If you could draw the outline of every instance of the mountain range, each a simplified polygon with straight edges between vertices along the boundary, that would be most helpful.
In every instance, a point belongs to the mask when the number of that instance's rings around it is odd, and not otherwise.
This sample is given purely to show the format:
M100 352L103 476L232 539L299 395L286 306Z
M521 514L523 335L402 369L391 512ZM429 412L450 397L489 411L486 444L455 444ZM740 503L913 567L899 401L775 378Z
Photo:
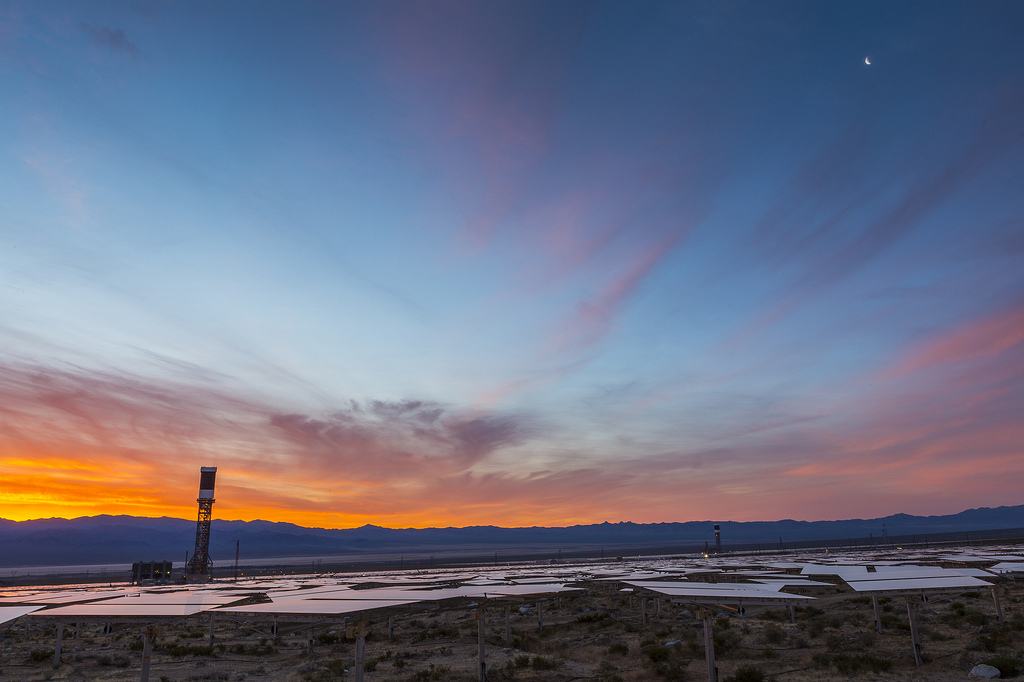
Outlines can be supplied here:
M485 556L500 553L503 557L552 555L557 552L622 554L648 547L660 551L692 551L715 543L713 521L640 524L628 522L568 526L507 528L492 526L477 526L458 528L392 529L370 525L349 529L309 528L282 522L213 520L210 553L218 566L233 564L237 545L242 561L303 558L328 557L342 561L365 561L376 557ZM184 519L102 515L70 519L52 518L16 522L0 519L0 567L49 566L128 563L134 561L172 560L177 565L194 546L196 522ZM915 516L900 513L882 518L823 521L720 522L724 548L764 545L771 548L850 539L881 541L882 536L934 536L995 530L1024 528L1024 505L973 509L946 516Z

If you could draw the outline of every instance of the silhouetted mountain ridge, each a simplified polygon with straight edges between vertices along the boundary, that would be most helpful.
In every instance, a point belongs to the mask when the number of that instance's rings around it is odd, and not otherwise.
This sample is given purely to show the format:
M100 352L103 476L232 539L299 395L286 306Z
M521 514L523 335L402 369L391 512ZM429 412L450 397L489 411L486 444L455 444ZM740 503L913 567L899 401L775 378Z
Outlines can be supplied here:
M692 547L714 542L713 521L701 521L640 524L627 521L557 527L530 527L508 528L493 526L392 529L370 524L350 529L307 528L286 522L214 520L211 535L211 554L219 564L234 560L236 541L240 542L242 559L350 555L356 560L362 555L389 553L476 552L578 551L603 547L614 552L622 549ZM0 519L0 567L122 563L141 560L169 560L179 563L194 546L196 521L184 519L102 515L70 519L52 518L17 522ZM916 516L900 513L881 518L821 521L720 522L724 545L789 543L857 538L882 538L883 526L890 537L1024 528L1024 505L971 509L957 514L938 516Z

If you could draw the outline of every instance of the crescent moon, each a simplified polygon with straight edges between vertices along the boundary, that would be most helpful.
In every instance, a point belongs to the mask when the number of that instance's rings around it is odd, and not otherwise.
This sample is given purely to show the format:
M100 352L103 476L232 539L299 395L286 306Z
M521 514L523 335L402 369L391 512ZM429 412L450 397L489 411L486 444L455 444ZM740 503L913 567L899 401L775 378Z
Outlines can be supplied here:
M864 59L866 65L871 65L870 58L866 57L865 60Z

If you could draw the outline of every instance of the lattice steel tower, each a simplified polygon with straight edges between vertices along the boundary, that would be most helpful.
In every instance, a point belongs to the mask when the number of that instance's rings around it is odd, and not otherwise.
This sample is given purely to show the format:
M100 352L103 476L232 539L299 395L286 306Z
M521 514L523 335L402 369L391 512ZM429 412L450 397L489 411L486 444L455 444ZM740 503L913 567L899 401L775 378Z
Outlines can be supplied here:
M186 582L207 582L211 579L212 565L212 560L209 555L209 546L212 512L212 508L214 501L214 491L217 467L201 467L201 474L198 499L198 516L194 554L188 562L186 569Z

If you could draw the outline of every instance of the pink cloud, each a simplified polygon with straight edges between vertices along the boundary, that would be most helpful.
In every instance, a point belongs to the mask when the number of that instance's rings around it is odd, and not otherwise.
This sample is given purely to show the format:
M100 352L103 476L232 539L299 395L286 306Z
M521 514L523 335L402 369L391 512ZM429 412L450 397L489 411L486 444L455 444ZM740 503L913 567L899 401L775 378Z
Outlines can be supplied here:
M619 312L624 303L640 284L682 240L683 234L678 232L669 234L632 257L615 277L602 283L602 288L582 303L573 315L557 330L550 344L551 352L577 352L600 341L613 327L615 315Z
M1024 304L1018 304L1010 308L966 324L924 344L914 350L896 367L886 374L893 376L941 366L994 357L1024 342Z

